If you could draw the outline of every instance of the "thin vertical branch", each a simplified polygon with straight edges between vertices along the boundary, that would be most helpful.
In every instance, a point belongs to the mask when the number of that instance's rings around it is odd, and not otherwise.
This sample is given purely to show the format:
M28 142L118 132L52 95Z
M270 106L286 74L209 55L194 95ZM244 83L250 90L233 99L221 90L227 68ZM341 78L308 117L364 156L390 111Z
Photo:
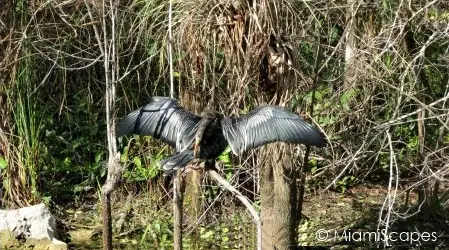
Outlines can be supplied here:
M386 132L388 142L390 155L389 174L388 190L388 194L383 203L382 208L379 215L379 223L382 223L383 223L385 232L387 234L390 228L391 215L392 215L398 189L399 177L399 170L397 166L396 160L391 138L389 131ZM384 242L384 246L391 246L388 237L385 237ZM393 180L395 183L394 191L392 186ZM386 214L384 218L383 214L383 210L386 210ZM378 224L377 230L381 229L379 224Z
M102 41L100 37L100 33L97 26L95 22L92 22L92 24L94 31L96 39L100 49L101 54L104 58L105 53ZM94 19L90 6L87 1L88 0L84 0L85 5L89 15L90 19L93 21Z
M115 32L117 13L117 5L111 0L109 0L110 13L105 11L107 3L103 0L102 5L101 21L103 36L103 40L101 40L100 32L95 24L93 14L87 1L84 0L90 18L92 22L95 35L103 60L104 72L105 76L106 122L108 150L108 161L107 166L108 170L107 179L102 188L102 206L103 228L103 249L112 250L112 225L111 210L110 195L117 185L121 177L122 168L119 160L120 156L117 150L115 124L115 85L119 75L116 48ZM111 36L109 39L106 18L108 14L111 22Z
M173 184L173 197L174 219L174 250L182 250L182 238L183 200L183 187L181 169L178 169L174 177ZM174 98L173 58L172 47L172 0L169 0L169 12L168 37L168 55L169 63L170 85L170 97Z
M174 249L177 250L181 250L182 248L182 230L183 210L182 212L183 204L183 196L184 188L182 174L182 170L178 169L175 175L173 182L173 196L174 218Z
M168 34L168 50L169 64L170 70L169 68L170 78L170 97L173 98L174 98L174 84L173 67L173 63L172 44L172 0L169 0L169 15Z

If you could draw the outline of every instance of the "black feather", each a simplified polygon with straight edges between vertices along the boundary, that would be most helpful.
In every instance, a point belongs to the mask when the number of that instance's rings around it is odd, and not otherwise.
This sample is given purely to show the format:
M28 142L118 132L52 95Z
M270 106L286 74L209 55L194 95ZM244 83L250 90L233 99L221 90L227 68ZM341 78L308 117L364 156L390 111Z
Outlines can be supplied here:
M267 105L256 108L246 115L232 119L226 118L222 120L223 133L231 148L234 153L238 154L251 149L273 142L285 142L299 144L311 145L321 147L325 145L326 141L324 135L316 128L302 119L297 115L292 113L283 107Z
M194 158L193 149L194 140L197 134L200 141L198 158L205 159L213 159L219 156L229 144L233 152L237 154L273 142L282 142L311 145L320 147L326 144L325 136L316 128L298 116L281 107L268 105L257 108L245 115L234 119L224 118L220 115L213 112L205 112L203 118L194 114L179 106L176 100L168 97L153 97L149 103L126 116L118 125L118 136L133 134L150 135L165 142L177 150L177 154L163 160L159 163L166 172L172 172L176 169L183 168Z
M193 142L197 128L196 125L201 119L201 117L197 116L178 105L176 99L165 97L153 97L148 104L134 111L125 117L118 125L118 137L131 134L150 135L165 142L179 151L186 150Z

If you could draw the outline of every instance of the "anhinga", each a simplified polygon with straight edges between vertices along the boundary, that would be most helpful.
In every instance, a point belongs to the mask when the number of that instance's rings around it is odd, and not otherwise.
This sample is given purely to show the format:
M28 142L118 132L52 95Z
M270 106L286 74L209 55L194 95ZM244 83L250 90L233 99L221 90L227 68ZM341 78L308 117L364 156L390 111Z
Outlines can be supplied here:
M118 137L131 134L149 135L159 139L176 148L177 153L163 160L159 163L167 173L179 168L184 168L193 158L208 159L216 159L229 145L232 151L236 154L273 142L285 142L299 144L312 145L320 147L326 144L325 136L316 128L308 123L298 116L279 106L265 105L257 108L245 115L235 118L226 118L220 113L213 111L204 111L199 117L180 106L175 98L164 97L153 97L149 103L126 116L118 125Z

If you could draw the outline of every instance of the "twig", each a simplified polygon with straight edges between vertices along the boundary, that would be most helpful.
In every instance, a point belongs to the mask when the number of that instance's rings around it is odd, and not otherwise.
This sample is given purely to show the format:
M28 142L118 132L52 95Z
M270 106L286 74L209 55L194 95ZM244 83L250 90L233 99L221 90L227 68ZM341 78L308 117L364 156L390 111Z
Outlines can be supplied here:
M169 64L170 70L169 68L170 78L170 97L173 98L174 98L174 87L173 68L173 64L172 45L172 1L170 0L169 3L169 13L168 36L168 48L169 60Z
M390 176L388 184L388 194L382 206L382 209L379 214L379 222L377 230L380 230L381 224L383 223L385 227L385 232L389 232L391 217L397 194L399 180L398 177L398 169L396 161L395 154L392 144L391 136L388 130L386 133L388 141L389 148L390 154L390 159L389 170ZM388 236L384 240L385 246L390 246ZM395 187L393 192L392 186L393 180L395 183ZM386 214L383 220L383 210L386 210Z

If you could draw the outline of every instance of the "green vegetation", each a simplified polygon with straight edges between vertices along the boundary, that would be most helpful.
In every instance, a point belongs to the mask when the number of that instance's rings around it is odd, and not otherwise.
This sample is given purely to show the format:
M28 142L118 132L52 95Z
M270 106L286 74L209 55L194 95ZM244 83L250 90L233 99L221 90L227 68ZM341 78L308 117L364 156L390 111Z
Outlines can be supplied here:
M350 1L261 1L251 6L239 1L223 2L186 0L173 2L173 50L175 95L185 107L198 113L207 105L227 115L242 114L263 103L282 104L318 125L329 140L329 147L307 151L304 146L270 148L235 157L229 148L220 157L220 173L262 210L260 193L263 169L271 157L280 156L274 162L280 166L285 163L280 152L290 151L292 160L305 176L296 175L298 186L305 183L304 207L299 242L304 245L315 245L314 232L320 228L354 229L389 224L393 229L405 225L404 230L434 230L444 236L438 244L448 246L449 154L448 100L449 80L449 6L441 2L412 1L408 3L386 0L374 3L355 2L356 9L348 8ZM117 118L141 106L153 95L168 96L170 88L167 46L168 2L132 0L117 3L115 34L113 38L109 7L104 5L105 20L101 1L78 1L54 2L5 0L0 11L0 178L0 208L13 208L45 201L57 214L67 241L72 237L77 248L98 249L101 208L98 204L100 189L106 178L107 158L104 62L95 32L99 28L101 42L115 41L118 60ZM112 198L114 224L124 213L125 223L115 232L116 246L121 248L168 249L173 248L173 215L171 205L172 192L170 179L164 178L157 162L174 152L168 146L152 138L138 135L117 140L124 169L122 185ZM197 199L187 196L186 204L199 200L201 216L193 218L194 208L186 207L184 248L191 249L254 249L256 229L249 216L239 201L202 175L199 181L202 186ZM88 242L75 241L76 236L69 236L72 227L87 232ZM129 195L133 197L131 203L124 198ZM91 7L92 21L86 3ZM371 197L364 192L376 192Z

